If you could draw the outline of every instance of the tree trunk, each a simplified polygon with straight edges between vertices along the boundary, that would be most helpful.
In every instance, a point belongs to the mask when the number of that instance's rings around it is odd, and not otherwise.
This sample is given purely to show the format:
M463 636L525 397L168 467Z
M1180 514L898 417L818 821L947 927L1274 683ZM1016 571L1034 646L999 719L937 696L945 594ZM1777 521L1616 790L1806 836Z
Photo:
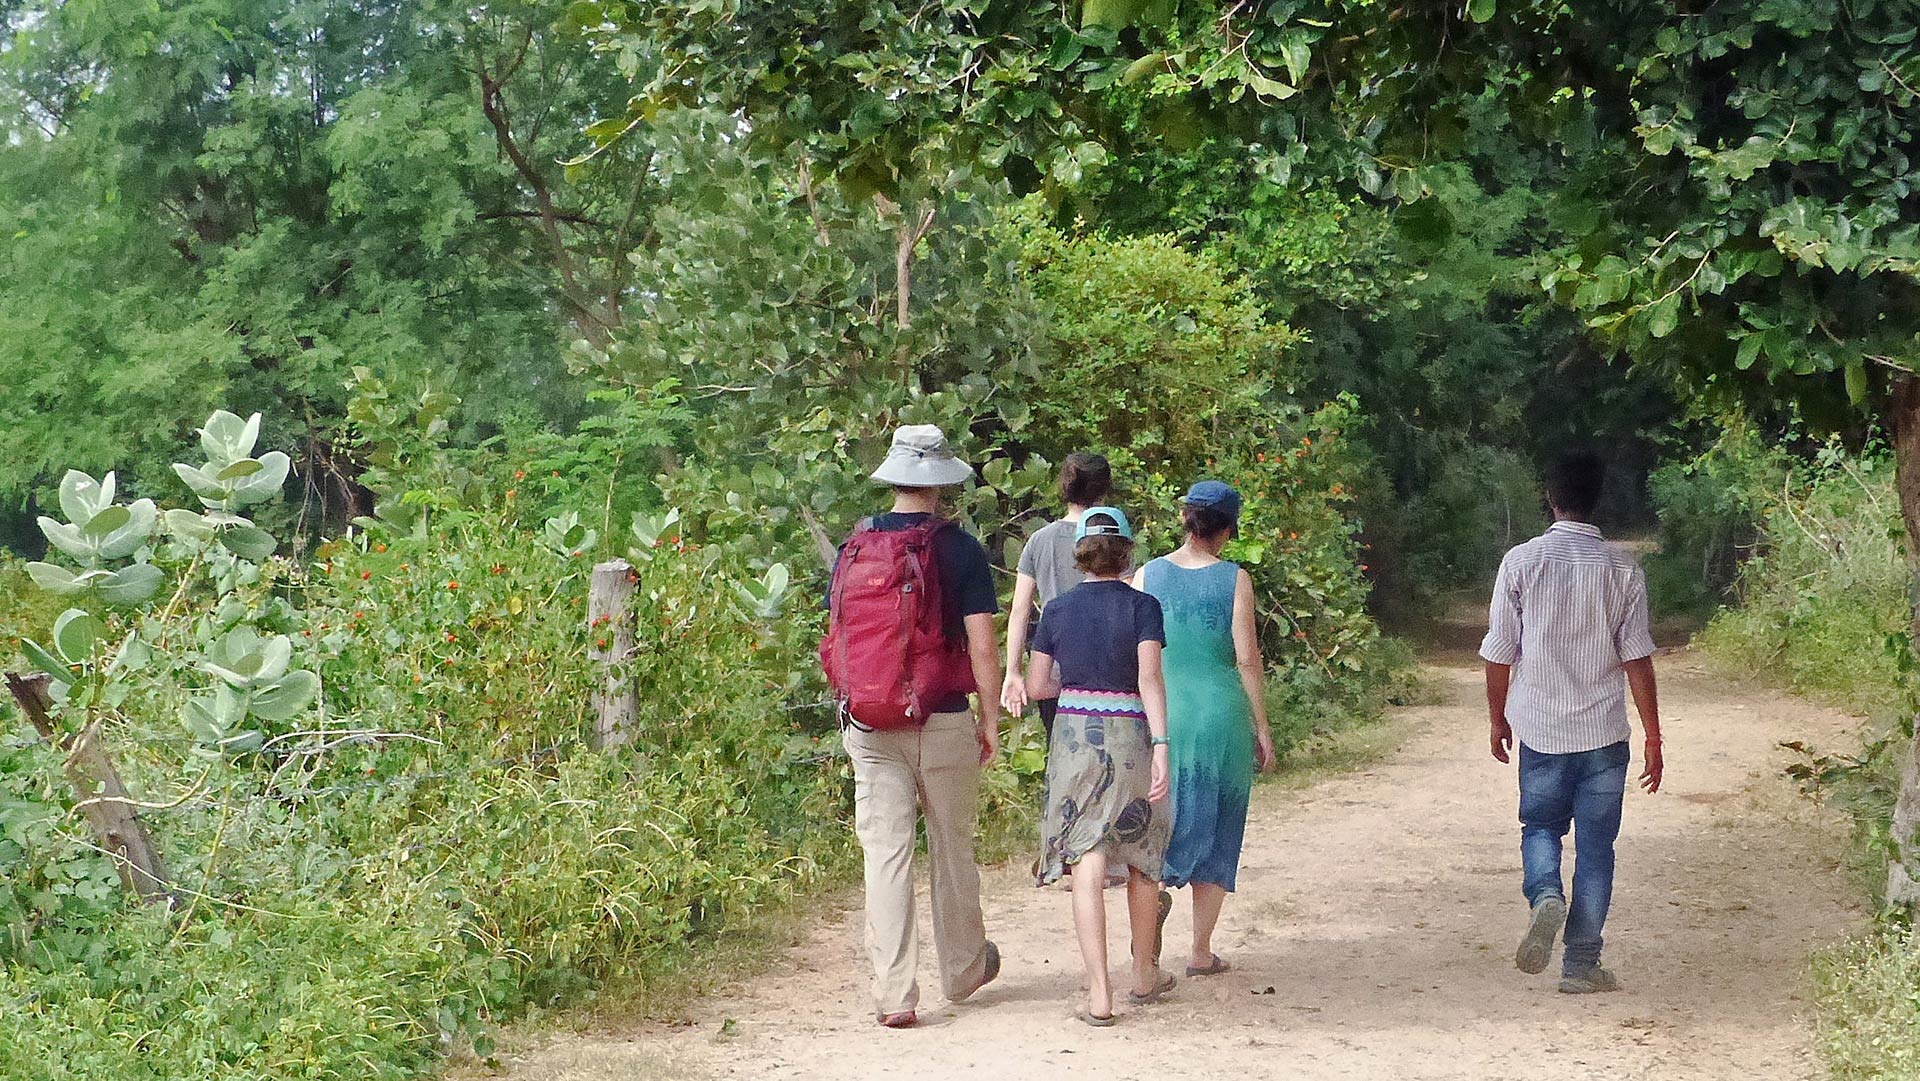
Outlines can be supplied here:
M631 604L637 586L632 566L624 560L617 559L595 565L590 580L588 604L589 631L593 644L588 656L606 667L599 689L591 698L595 713L594 745L603 749L622 745L632 737L630 727L637 712L638 693L625 666L635 652Z
M1906 534L1911 621L1915 644L1920 646L1920 377L1902 375L1893 379L1890 420L1895 442L1896 484ZM1920 741L1909 742L1891 825L1893 848L1886 893L1889 906L1920 908Z
M8 672L5 677L10 691L40 735L65 753L65 772L74 789L80 809L88 821L100 847L115 859L124 887L147 903L169 901L169 875L158 851L139 818L113 762L100 743L100 728L96 721L71 740L62 738L52 720L46 675L23 677Z

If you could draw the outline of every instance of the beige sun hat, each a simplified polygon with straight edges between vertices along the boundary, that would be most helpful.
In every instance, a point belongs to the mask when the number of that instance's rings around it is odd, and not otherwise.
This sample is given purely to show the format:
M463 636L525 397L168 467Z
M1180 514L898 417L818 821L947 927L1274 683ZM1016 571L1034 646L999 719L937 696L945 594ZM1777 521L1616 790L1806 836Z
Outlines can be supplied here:
M942 431L936 425L908 425L897 428L887 457L870 476L876 482L903 487L924 488L943 487L962 483L973 475L973 468L958 458L950 447Z

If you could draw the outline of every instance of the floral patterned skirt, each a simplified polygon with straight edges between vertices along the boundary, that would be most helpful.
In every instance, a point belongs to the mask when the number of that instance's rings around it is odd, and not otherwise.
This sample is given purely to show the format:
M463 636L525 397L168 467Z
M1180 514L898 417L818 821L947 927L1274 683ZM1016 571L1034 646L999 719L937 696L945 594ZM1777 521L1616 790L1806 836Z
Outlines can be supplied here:
M1162 875L1165 848L1171 832L1171 803L1149 803L1153 751L1144 706L1138 694L1065 688L1061 694L1048 754L1045 804L1041 824L1041 852L1034 869L1037 885L1053 883L1090 851L1104 850L1111 870L1130 865L1158 883Z

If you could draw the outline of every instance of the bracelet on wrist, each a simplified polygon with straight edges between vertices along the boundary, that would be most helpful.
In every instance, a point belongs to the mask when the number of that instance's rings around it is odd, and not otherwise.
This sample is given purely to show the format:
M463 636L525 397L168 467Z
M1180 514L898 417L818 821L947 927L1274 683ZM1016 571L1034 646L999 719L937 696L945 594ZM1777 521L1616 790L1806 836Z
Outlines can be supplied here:
M1171 743L1169 737L1165 736L1155 736L1150 739L1150 746L1158 747L1161 746L1167 746Z

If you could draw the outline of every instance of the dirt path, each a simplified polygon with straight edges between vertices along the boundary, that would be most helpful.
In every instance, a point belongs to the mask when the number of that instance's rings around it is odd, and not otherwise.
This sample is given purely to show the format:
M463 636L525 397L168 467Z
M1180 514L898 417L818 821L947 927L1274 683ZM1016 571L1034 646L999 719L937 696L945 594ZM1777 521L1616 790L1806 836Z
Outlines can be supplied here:
M987 926L1008 959L1002 979L963 1007L929 1002L917 1031L883 1033L870 1020L858 914L839 916L794 952L786 970L693 1007L690 1024L559 1039L509 1065L507 1076L528 1081L611 1081L616 1078L1099 1078L1514 1079L1802 1079L1819 1075L1809 1044L1806 956L1858 924L1836 823L1790 793L1780 738L1843 747L1849 719L1767 690L1742 688L1705 674L1697 657L1681 651L1661 658L1670 780L1660 796L1630 794L1606 956L1627 989L1581 1000L1556 994L1553 973L1528 978L1510 962L1522 918L1513 775L1485 755L1477 670L1459 664L1431 671L1440 704L1399 710L1390 723L1407 726L1405 743L1375 767L1291 792L1274 785L1257 790L1239 893L1230 900L1215 944L1238 968L1225 977L1184 982L1163 1005L1123 1011L1119 1027L1091 1031L1070 1019L1079 979L1066 893L1032 890L1014 867L988 875ZM1169 959L1183 957L1188 913L1183 895L1168 928Z

